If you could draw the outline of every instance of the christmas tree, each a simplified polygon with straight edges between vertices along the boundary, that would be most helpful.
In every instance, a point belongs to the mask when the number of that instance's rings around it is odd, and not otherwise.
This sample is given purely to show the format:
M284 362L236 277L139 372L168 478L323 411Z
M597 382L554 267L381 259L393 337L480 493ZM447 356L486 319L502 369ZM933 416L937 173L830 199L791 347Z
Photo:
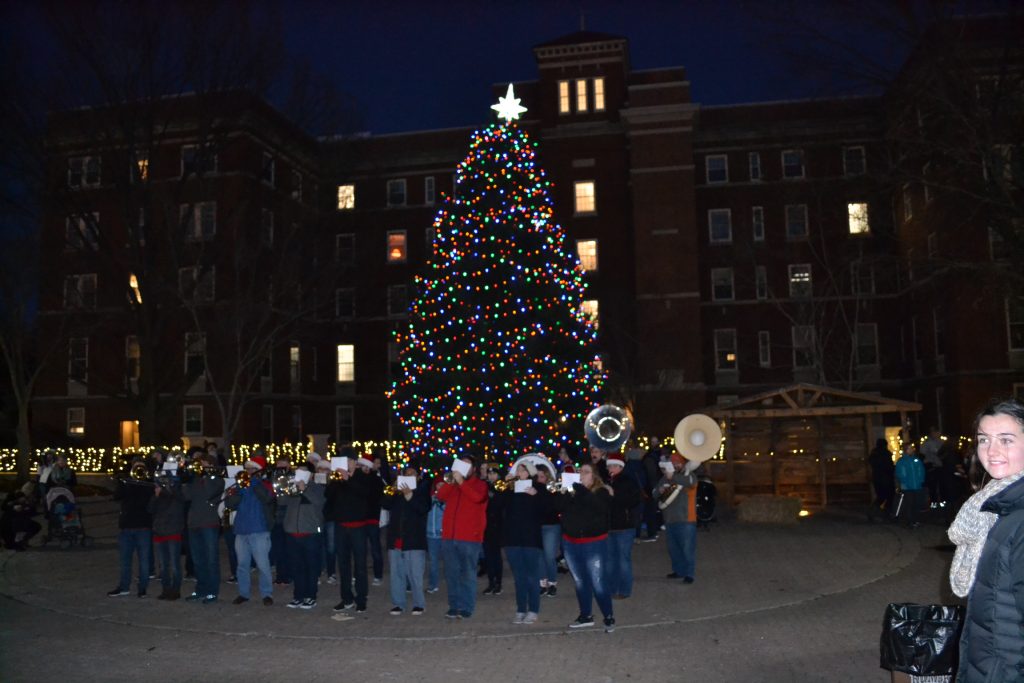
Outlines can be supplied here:
M594 403L604 379L595 350L596 326L582 310L585 286L578 256L567 248L564 230L554 222L550 183L536 161L535 143L514 121L523 110L510 85L506 96L493 106L502 120L474 133L468 155L458 166L453 194L445 199L435 221L435 239L426 274L417 278L417 297L410 305L408 328L396 333L401 371L390 393L396 413L409 433L409 455L422 460L427 456L445 464L454 456L473 455L504 463L533 450L550 453L568 433L582 439L582 421Z

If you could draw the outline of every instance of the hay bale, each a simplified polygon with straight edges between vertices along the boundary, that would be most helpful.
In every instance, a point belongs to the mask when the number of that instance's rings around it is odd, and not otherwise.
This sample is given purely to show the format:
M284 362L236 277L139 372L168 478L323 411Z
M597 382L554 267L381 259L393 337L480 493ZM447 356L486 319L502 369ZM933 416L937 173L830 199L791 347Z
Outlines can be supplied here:
M737 505L737 517L739 521L761 523L792 524L798 523L802 502L799 498L770 495L756 495L746 498Z

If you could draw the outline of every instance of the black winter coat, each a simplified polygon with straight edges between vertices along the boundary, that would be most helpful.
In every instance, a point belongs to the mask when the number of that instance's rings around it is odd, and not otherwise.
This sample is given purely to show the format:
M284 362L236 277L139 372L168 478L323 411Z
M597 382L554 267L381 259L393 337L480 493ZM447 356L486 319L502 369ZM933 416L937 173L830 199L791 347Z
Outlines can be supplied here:
M539 492L533 495L514 492L514 487L511 483L505 492L496 494L489 504L495 507L501 518L501 546L506 547L543 547L541 529L544 520L545 500Z
M1024 479L1020 479L982 504L981 510L996 513L999 517L989 533L981 554L973 586L969 594L966 617L960 643L960 660L956 683L1003 683L1024 681Z
M592 492L581 484L574 484L572 494L558 494L555 498L555 503L561 514L563 535L572 538L589 538L605 535L609 532L610 516L609 508L611 496L605 488Z
M119 519L118 521L119 529L151 529L153 524L153 516L149 509L149 502L154 496L154 486L128 481L119 481L114 494L114 500L120 501Z
M637 483L624 472L613 478L610 484L615 492L610 501L610 530L623 530L635 528L636 524L634 513L636 506L643 502L643 496Z
M325 515L339 524L364 523L368 515L369 499L371 495L372 477L379 482L379 478L357 470L348 480L340 481L331 480L326 489L326 499L325 510L329 510Z
M390 518L387 528L387 549L394 549L399 538L402 542L402 550L427 550L426 528L427 518L431 503L428 484L421 481L408 501L401 493L382 497L382 507L390 512Z

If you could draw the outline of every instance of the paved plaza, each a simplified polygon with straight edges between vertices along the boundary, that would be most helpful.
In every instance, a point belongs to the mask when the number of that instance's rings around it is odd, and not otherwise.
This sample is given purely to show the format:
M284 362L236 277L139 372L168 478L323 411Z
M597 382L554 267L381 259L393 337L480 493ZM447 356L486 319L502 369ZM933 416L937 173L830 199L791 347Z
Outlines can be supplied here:
M309 611L286 609L291 587L277 586L272 608L255 601L234 607L235 586L222 584L220 601L211 605L158 601L159 582L150 582L150 598L105 596L117 584L116 504L106 498L83 499L85 525L96 541L91 549L46 548L0 553L0 681L438 681L557 681L848 682L889 681L889 673L878 667L878 645L883 612L889 602L950 602L945 576L951 556L942 525L929 523L914 531L890 524L869 524L862 515L839 511L819 514L789 526L752 525L724 517L698 536L697 579L691 586L664 578L669 566L664 539L634 546L635 584L633 598L615 602L618 630L608 635L598 628L571 632L565 627L578 613L570 576L564 575L556 598L542 598L540 620L532 626L510 624L515 611L511 577L507 568L502 596L478 598L477 612L469 620L445 621L445 589L428 597L424 616L390 616L387 585L371 588L368 612L344 623L331 620L332 608L339 598L338 587L321 583L318 607Z

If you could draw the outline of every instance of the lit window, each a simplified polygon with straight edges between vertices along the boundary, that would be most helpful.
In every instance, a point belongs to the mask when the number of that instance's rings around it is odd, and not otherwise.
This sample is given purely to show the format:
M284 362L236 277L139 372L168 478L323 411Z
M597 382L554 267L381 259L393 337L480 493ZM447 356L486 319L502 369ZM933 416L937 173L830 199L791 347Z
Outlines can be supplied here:
M66 221L66 243L69 249L81 251L87 247L94 251L98 248L99 226L99 212L69 216Z
M387 207L400 207L406 205L406 179L393 179L387 181Z
M596 213L596 202L595 185L594 181L576 181L574 184L574 210L576 214Z
M403 317L407 315L408 307L408 295L406 285L389 285L387 289L387 313L389 317Z
M582 303L581 310L584 317L596 330L599 326L599 304L598 300L584 300Z
M811 296L812 292L812 285L811 264L795 264L788 266L789 278L789 293L792 298L806 298Z
M406 263L407 255L406 231L402 230L400 231L389 231L387 234L387 263Z
M737 370L737 364L736 329L715 329L714 336L716 370Z
M348 344L339 344L337 347L337 381L340 383L347 383L354 382L355 376L354 345Z
M604 81L603 77L599 77L594 79L593 78L594 98L594 111L603 111L605 108Z
M349 444L355 441L354 424L354 410L352 406L336 406L336 444Z
M139 379L141 370L141 351L137 335L128 335L125 340L126 372L127 378L131 381L136 381Z
M808 218L806 205L786 205L785 210L786 220L787 240L805 239L808 235Z
M765 240L765 233L764 214L763 207L759 206L754 206L752 209L752 228L753 238L755 242L760 242Z
M355 201L355 186L351 184L344 185L339 185L337 189L337 210L350 210L354 209Z
M766 368L771 367L771 353L770 332L763 330L758 332L758 354L760 367Z
M755 266L755 288L756 298L759 300L764 300L768 298L768 294L767 271L765 266Z
M145 182L148 178L149 157L148 152L136 150L133 155L133 162L130 166L130 177L133 182Z
M878 365L877 325L874 323L857 323L856 330L857 364L861 366L873 366Z
M89 342L87 337L73 337L68 340L68 380L84 383L88 380L88 356Z
M710 184L723 183L728 182L728 157L725 155L708 155L705 159L706 182Z
M289 348L289 379L292 387L297 387L301 380L301 348L297 342L292 342Z
M734 277L732 268L711 268L711 278L712 300L719 301L734 300Z
M337 234L335 241L335 260L340 265L354 265L355 261L355 234Z
M96 156L71 157L68 162L68 185L70 188L93 187L100 185L100 158Z
M85 407L75 407L73 408L68 408L66 413L67 429L67 436L80 437L85 435Z
M575 81L576 91L576 108L577 112L587 112L588 107L587 79L578 79Z
M708 211L709 241L712 243L726 243L731 242L732 238L731 229L731 209L712 209Z
M597 240L577 240L577 252L581 265L585 271L597 271L598 267L598 244Z
M354 289L350 288L342 288L336 290L335 297L335 316L340 319L350 319L354 317Z
M216 202L203 202L192 205L180 205L180 219L186 241L202 241L212 239L216 233Z
M264 152L262 155L262 160L260 176L262 182L273 187L275 185L276 167L276 160L271 154Z
M560 114L568 114L571 110L570 85L570 81L559 81L558 86L559 108L558 110Z
M791 331L791 337L793 352L793 366L796 368L804 368L813 367L815 362L815 335L813 326L792 326Z
M843 154L844 174L847 176L854 176L863 175L866 171L865 152L863 146L856 146L852 147L844 147Z
M434 176L429 176L424 179L424 204L431 205L435 203L435 180Z
M131 292L130 297L130 301L138 304L142 304L142 297L137 276L134 274L130 274L129 279L129 285Z
M761 158L759 152L750 152L748 155L748 163L750 180L755 182L762 180L762 175Z
M798 179L804 177L804 163L802 150L785 150L782 153L783 178L788 179Z
M203 405L185 405L183 408L183 434L188 435L203 435Z
M870 234L870 229L867 203L848 203L848 227L850 235L866 234Z
M66 275L64 285L64 308L70 308L95 309L97 301L97 274L92 274Z

